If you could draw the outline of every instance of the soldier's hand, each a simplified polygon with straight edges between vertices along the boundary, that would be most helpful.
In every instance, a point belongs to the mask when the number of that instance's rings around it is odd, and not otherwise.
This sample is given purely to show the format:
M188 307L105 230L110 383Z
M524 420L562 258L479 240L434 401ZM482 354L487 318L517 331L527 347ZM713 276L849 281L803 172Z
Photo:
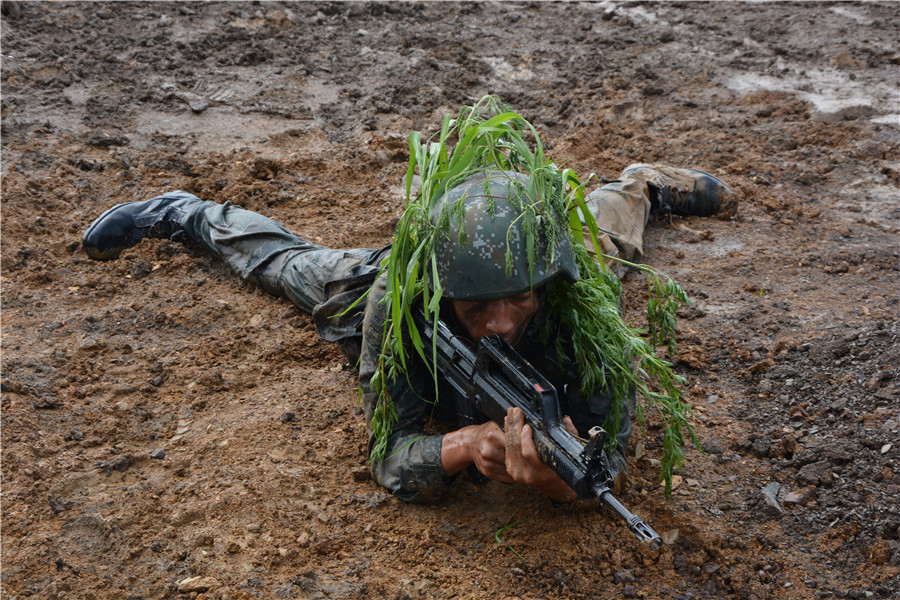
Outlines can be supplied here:
M506 446L506 438L502 429L492 420L484 424L475 426L479 429L475 432L472 456L475 466L482 474L491 479L511 484L514 480L507 471L505 454Z
M452 476L472 464L486 477L507 483L515 481L507 472L505 455L506 439L503 430L495 423L490 421L481 425L468 426L445 435L442 442L441 455L442 466L447 474Z
M540 460L534 442L531 428L524 421L524 415L519 408L509 408L505 421L506 453L506 470L513 480L535 488L559 502L570 502L577 498L577 493L571 488L549 467ZM569 418L565 417L564 424L570 432L577 435L577 431Z

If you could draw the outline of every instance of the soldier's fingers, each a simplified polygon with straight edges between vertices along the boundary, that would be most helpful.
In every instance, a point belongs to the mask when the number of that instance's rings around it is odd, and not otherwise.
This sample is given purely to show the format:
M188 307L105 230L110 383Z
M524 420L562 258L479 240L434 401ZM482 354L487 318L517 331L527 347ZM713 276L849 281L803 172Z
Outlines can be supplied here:
M577 429L569 416L565 415L563 419L564 426L566 427L567 431L573 435L578 436L579 434Z
M506 459L504 468L513 481L521 481L524 470L522 465L521 458L509 452L506 455Z
M476 465L478 469L482 474L491 479L509 483L513 482L514 480L507 471L505 464L501 458L500 462L483 457L482 460L478 461Z
M497 425L487 427L481 438L475 462L477 469L488 478L508 483L514 481L507 471L506 466L506 444L505 435Z
M514 407L510 407L507 412L507 416L510 420L514 427L521 429L524 423L524 414L520 408Z
M482 439L488 443L502 450L506 447L507 438L504 432L499 426L492 422L490 422L491 427L486 430Z
M518 444L518 429L516 422L511 414L508 412L506 417L504 419L504 428L505 442L508 450L514 450Z
M537 453L536 447L533 440L532 430L529 425L525 425L522 430L520 438L520 455L525 462L531 466L537 465L542 463Z
M496 440L486 440L480 450L481 455L484 460L497 464L505 464L506 447L502 440L498 444Z
M512 437L508 434L504 460L506 470L513 478L517 478L517 474L521 471L521 459L519 445L517 441L513 441Z
M504 420L504 430L506 434L508 444L518 445L522 427L524 424L524 415L520 409L512 407L508 409L507 414Z

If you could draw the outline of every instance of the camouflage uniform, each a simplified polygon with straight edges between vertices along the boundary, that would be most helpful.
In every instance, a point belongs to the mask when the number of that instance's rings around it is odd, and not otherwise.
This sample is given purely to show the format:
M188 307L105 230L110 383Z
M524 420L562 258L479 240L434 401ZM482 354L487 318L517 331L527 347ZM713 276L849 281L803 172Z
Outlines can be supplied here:
M391 248L338 250L318 246L298 237L270 219L227 203L204 202L184 192L173 192L162 197L189 200L184 206L183 233L225 260L235 272L275 296L283 297L314 316L320 337L337 343L353 363L359 358L360 382L367 421L370 425L376 401L369 384L380 354L385 311L380 301L386 293L385 278L376 279L379 266ZM387 447L384 461L373 461L371 468L373 479L399 497L412 503L434 499L446 493L456 478L446 475L441 464L442 435L424 435L425 416L443 417L454 412L425 400L434 385L425 365L414 361L406 378L401 378L389 389L399 417ZM621 179L607 184L589 195L589 205L599 226L605 230L601 240L606 252L631 260L642 256L642 235L652 206L646 179L653 174L645 169L629 177L627 168ZM559 389L564 412L570 415L580 433L585 434L592 426L602 424L611 407L612 398L601 390L584 399L580 393L576 368L570 358L560 365L552 345L539 343L537 334L545 318L542 309L534 318L517 350ZM624 452L632 427L627 413L620 425L618 456L613 457L614 469L624 469ZM337 317L375 282L364 309ZM443 310L442 317L460 333L465 333L453 318L453 310ZM457 428L469 423L446 422L447 426ZM369 427L370 449L374 437Z

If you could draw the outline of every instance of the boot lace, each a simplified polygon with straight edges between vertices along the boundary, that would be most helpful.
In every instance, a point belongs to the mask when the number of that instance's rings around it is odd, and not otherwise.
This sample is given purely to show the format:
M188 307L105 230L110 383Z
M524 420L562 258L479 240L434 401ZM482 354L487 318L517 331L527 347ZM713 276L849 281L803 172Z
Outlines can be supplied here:
M677 211L684 212L687 207L689 192L673 187L666 186L662 187L654 187L658 204L657 209L660 216L669 216Z
M179 211L171 206L165 208L163 214L151 225L147 227L145 237L160 239L168 238L174 240L184 231L178 219Z

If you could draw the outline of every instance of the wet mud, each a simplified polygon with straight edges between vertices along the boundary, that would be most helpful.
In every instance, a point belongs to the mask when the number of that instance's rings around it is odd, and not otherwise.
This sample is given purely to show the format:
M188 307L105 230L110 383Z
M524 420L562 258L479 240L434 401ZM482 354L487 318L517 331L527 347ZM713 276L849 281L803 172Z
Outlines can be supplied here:
M898 31L900 7L893 3L94 3L2 2L2 593L5 598L389 598L891 599L900 595L900 333ZM81 232L108 207L177 189L262 212L315 242L338 247L377 247L387 242L402 210L409 130L434 131L443 116L487 93L496 93L536 124L554 160L582 173L613 177L634 161L698 167L724 178L740 195L738 212L717 218L672 218L649 226L644 259L679 280L695 302L681 311L681 348L672 359L683 376L703 452L690 448L670 499L657 481L662 429L653 414L629 447L630 478L621 500L663 536L663 550L650 552L609 510L585 502L561 510L526 488L463 482L449 501L431 506L404 505L369 480L354 371L334 346L319 341L310 317L244 283L201 249L170 240L148 240L106 264L89 260L80 247ZM639 327L646 284L634 272L625 278L627 317Z

